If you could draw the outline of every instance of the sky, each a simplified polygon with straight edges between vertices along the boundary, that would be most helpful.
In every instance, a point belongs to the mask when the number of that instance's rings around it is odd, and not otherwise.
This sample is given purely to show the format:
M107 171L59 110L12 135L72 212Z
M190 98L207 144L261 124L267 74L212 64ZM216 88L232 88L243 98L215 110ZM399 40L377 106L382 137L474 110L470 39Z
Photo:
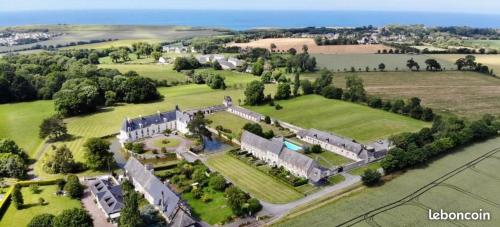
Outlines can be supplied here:
M438 12L470 13L489 14L500 14L500 0L419 0L415 1L401 0L294 0L19 0L0 0L0 11L41 10L75 10L98 9L207 9L230 10L234 9L243 10L349 10L372 11L403 11Z

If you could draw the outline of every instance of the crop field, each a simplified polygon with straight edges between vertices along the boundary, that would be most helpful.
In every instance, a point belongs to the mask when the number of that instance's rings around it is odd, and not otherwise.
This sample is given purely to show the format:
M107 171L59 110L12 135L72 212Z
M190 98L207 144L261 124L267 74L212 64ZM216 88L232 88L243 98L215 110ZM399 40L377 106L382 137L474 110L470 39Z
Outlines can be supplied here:
M207 164L223 175L233 183L256 198L272 203L286 203L303 197L303 195L289 186L276 180L270 176L227 154L216 154L209 157Z
M500 49L500 40L467 40L463 43L467 46L469 46L477 48L489 48Z
M26 102L11 104L4 104L0 105L0 138L8 138L13 140L21 147L25 150L30 157L34 157L35 154L42 141L38 136L39 126L44 119L54 114L54 105L52 101L43 100L43 101Z
M451 114L475 118L479 117L487 113L496 115L500 115L500 102L497 100L500 95L500 79L481 74L470 72L447 71L445 72L400 72L356 73L364 80L365 88L369 94L376 95L389 99L419 97L422 101L423 105L431 107L436 111L443 114ZM337 74L334 77L334 84L341 87L345 87L345 74Z
M495 74L500 77L500 55L475 55L476 59L476 62L484 64L488 66L493 69ZM453 64L458 58L466 57L464 56L466 55L455 54L439 54L435 55L429 55L435 58L439 61L447 61Z
M308 52L314 54L358 54L377 53L378 50L391 49L383 45L375 44L377 45L336 45L318 46L312 38L271 38L269 39L261 39L247 43L232 43L227 45L234 46L239 46L243 48L250 47L254 47L265 48L270 49L270 46L273 42L276 46L276 52L285 52L291 48L294 48L301 53L303 45L308 45Z
M24 203L24 207L18 211L12 204L12 202L1 219L0 227L27 226L33 217L37 215L47 213L56 215L66 209L77 208L82 207L79 200L72 199L67 196L59 196L55 194L58 189L58 185L51 185L47 186L40 186L41 193L35 194L27 187L22 187L21 191L23 195ZM43 198L46 202L44 206L39 205L38 198Z
M384 63L386 67L384 71L396 71L396 67L400 71L409 71L406 65L408 60L412 58L419 63L421 69L425 69L425 60L431 58L431 56L423 55L393 54L374 54L369 53L365 54L344 54L340 55L336 54L313 54L316 58L318 68L326 68L338 72L350 71L352 66L357 71L365 71L368 66L370 71L374 71L375 67L377 71L380 63ZM453 64L456 59L451 62L448 60L438 59L442 67L449 69L457 69Z
M59 32L64 34L49 40L32 44L20 45L12 47L0 47L0 51L21 49L33 46L37 44L44 45L63 45L71 42L84 41L107 39L119 39L119 41L115 41L93 44L86 46L85 45L70 47L73 48L95 48L97 49L120 45L129 45L133 42L137 41L146 40L157 42L173 41L180 39L189 38L195 36L207 36L220 34L222 33L209 29L191 29L187 27L167 26L139 26L117 25L36 25L32 26L22 26L16 28L23 28L27 29L34 28L47 28L52 32Z
M379 187L363 189L359 192L351 194L341 198L334 198L327 200L325 205L319 206L312 204L297 208L280 222L274 225L279 226L397 226L500 226L500 219L496 218L500 213L499 199L497 191L500 186L500 181L496 173L500 164L500 138L498 138L469 146L432 162L424 168L410 170ZM449 212L457 211L476 212L480 209L491 213L492 220L488 221L429 221L428 216L428 209L435 211L442 209Z
M210 125L210 127L214 128L219 125L223 126L224 128L233 131L230 134L234 139L240 136L243 126L247 123L255 123L252 121L250 121L235 115L225 111L209 115L207 118L213 122ZM262 127L264 131L272 130L277 135L281 135L283 136L291 134L289 131L282 131L275 127L264 123L259 123Z
M314 128L328 131L352 138L362 142L367 142L374 141L381 138L386 138L391 135L403 132L417 131L430 124L424 122L400 115L391 113L381 110L371 108L366 106L338 100L327 99L318 95L308 95L288 100L276 101L284 108L276 111L274 107L267 105L263 106L247 107L262 114L306 128Z

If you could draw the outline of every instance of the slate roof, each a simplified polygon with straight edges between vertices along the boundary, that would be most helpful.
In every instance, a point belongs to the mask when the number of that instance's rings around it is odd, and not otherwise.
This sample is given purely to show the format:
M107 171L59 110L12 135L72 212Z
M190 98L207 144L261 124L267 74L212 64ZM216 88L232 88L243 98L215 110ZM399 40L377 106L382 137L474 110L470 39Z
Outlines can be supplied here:
M284 146L282 142L274 140L268 140L243 129L243 131L241 137L241 143L245 143L257 148L258 149L264 151L268 151L278 155L280 154Z
M364 149L363 145L352 140L353 139L343 137L315 129L311 129L307 130L303 130L298 132L297 134L299 137L303 137L308 136L315 139L334 145L338 147L341 147L356 154L357 155L361 153Z
M173 192L155 176L153 174L150 170L136 159L134 157L130 157L127 162L124 168L127 172L127 174L131 176L133 180L142 186L147 194L151 195L156 200L163 200L162 206L158 206L158 204L152 204L160 208L161 211L168 217L172 217L177 208L180 201L179 197Z
M178 209L178 210L172 220L169 224L170 227L184 227L193 226L197 223L196 222L184 209Z
M96 180L91 180L87 183L93 195L95 195L97 201L108 215L120 212L123 206L123 197L120 185L116 184L112 184L111 180L98 179L94 179Z
M147 116L142 116L137 118L131 119L125 119L122 125L122 130L125 131L133 131L138 129L141 128L141 123L143 128L144 127L148 127L152 125L153 124L159 124L165 122L173 121L176 120L176 110L172 110L174 111L162 112Z
M232 63L222 59L216 61L221 65L222 68L227 69L234 69L236 66Z
M263 151L268 151L277 154L279 159L282 161L305 171L307 171L308 179L314 182L317 182L323 178L325 169L321 168L315 161L307 156L295 151L290 150L284 146L283 142L283 138L274 138L270 140L261 137L245 130L243 130L241 138L241 143L244 143Z
M249 110L248 109L237 106L232 106L228 108L235 110L234 111L243 113L256 118L261 119L263 118L263 115L257 113Z

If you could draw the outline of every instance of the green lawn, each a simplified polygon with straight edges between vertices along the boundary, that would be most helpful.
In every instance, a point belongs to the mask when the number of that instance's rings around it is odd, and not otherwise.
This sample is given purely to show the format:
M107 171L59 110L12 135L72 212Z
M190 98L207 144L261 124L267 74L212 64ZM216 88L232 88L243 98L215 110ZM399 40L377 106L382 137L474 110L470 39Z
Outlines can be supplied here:
M64 196L60 196L54 195L58 187L57 185L52 185L48 186L40 186L41 192L40 194L34 194L30 191L28 187L23 187L21 190L23 195L24 201L24 209L18 210L11 204L8 208L6 212L1 219L0 227L25 226L29 223L34 216L45 213L48 213L56 215L66 209L82 207L80 201L72 199L68 197ZM44 198L47 204L42 206L38 204L39 197Z
M21 103L5 104L0 105L0 138L7 138L12 139L29 154L30 157L34 157L35 154L42 141L38 136L39 126L43 119L47 118L55 113L53 103L53 101L43 101L25 102Z
M368 164L348 171L348 173L353 175L357 175L359 176L363 174L365 170L369 169L376 170L380 168L381 168L380 163L378 160L377 162L373 162Z
M225 196L224 192L218 192L209 188L210 187L205 187L204 192L208 194L212 201L204 202L200 199L195 199L190 191L182 194L182 199L186 200L192 211L195 216L212 225L220 223L228 218L232 216L232 212L231 208L227 204L227 200Z
M331 168L335 166L338 166L352 162L354 161L329 151L322 151L324 152L318 154L314 153L308 154L307 155L316 161L322 166L327 168Z
M493 157L487 158L476 165L470 167L446 180L443 184L437 185L410 202L378 214L368 220L353 226L449 226L453 225L466 226L500 226L500 219L494 218L500 215L498 191L500 184L497 174L500 163L500 153L496 153ZM427 166L410 170L378 187L364 189L358 192L339 198L326 199L325 204L321 206L299 207L274 226L335 226L369 211L398 200L413 193L413 192L478 157L500 147L500 138L496 138L461 149L432 162ZM429 221L427 207L435 210L464 211L475 212L481 210L491 212L491 221L454 221L454 224L438 221Z
M173 110L176 105L185 110L221 104L224 96L228 95L236 99L243 99L243 88L229 88L225 90L214 90L205 85L191 84L187 85L164 88L160 88L159 91L165 98L157 102L141 104L124 104L119 106L107 108L93 114L69 118L65 120L68 128L68 132L76 138L72 141L64 142L69 147L77 161L83 161L83 145L88 138L95 137L101 137L118 133L122 121L128 117L134 118L143 115L155 114L158 110L163 111ZM48 179L61 176L47 174L42 171L41 162L37 162L35 166L35 172L44 179ZM269 85L265 90L275 90L275 85ZM86 172L81 174L99 174L99 172Z
M153 143L154 146L159 147L165 147L167 148L172 147L176 147L182 142L179 139L171 138L166 139L164 138L157 138ZM167 141L167 143L163 143L163 141Z
M245 119L225 111L221 112L206 117L213 122L210 125L210 127L214 128L219 125L223 126L226 129L232 130L229 134L234 138L238 138L244 125L247 123L256 123ZM264 131L272 130L277 135L281 135L283 136L291 134L289 131L281 130L271 125L263 123L259 123L262 127Z
M166 80L170 82L177 81L183 82L187 80L187 77L182 73L177 72L173 70L171 65L153 64L100 64L99 67L102 68L107 68L116 69L120 71L121 73L125 73L129 71L136 71L139 75L153 79L158 80Z
M209 157L207 164L223 175L238 187L260 200L263 200L272 203L285 203L296 200L304 196L290 186L276 180L270 176L227 154L217 154Z
M332 176L328 178L328 183L331 185L337 184L343 182L345 179L346 178L342 175L341 174L337 174L337 175Z
M160 43L163 40L157 39L124 39L120 40L111 41L96 43L73 46L62 48L63 49L104 49L112 47L123 47L121 46L127 47L131 47L133 43L140 42L146 42L152 44Z
M274 118L291 123L304 128L314 128L332 132L355 139L362 142L370 142L382 138L386 138L391 135L403 132L416 131L430 124L404 116L368 107L363 105L337 100L327 99L318 95L308 95L288 100L275 102L284 107L280 110L275 110L275 108L268 105L247 107L264 115L268 115Z

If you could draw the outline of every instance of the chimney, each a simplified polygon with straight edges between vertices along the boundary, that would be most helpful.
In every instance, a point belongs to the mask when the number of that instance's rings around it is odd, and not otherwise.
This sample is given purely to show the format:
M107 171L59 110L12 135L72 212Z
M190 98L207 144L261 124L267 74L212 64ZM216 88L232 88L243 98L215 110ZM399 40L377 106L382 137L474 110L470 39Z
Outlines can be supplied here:
M161 114L161 113L158 109L157 111L157 115L160 116Z

